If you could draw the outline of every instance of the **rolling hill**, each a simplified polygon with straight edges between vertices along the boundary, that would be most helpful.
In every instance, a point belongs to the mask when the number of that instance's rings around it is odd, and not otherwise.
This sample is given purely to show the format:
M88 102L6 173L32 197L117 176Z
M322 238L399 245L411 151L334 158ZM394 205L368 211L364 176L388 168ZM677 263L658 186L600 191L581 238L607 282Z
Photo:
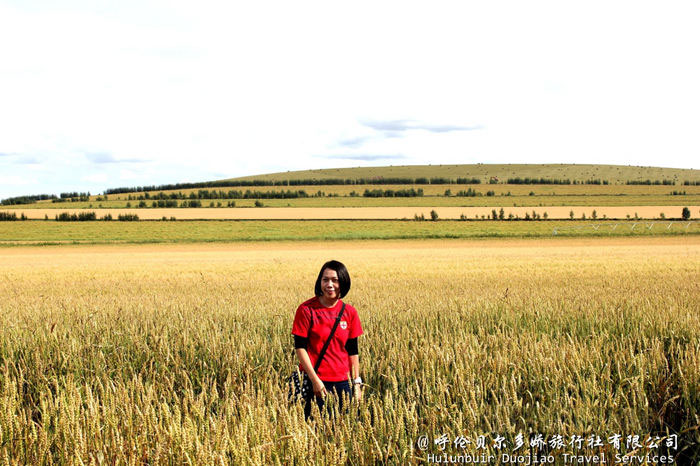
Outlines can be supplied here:
M284 172L233 178L220 181L248 181L253 180L276 181L318 179L349 179L398 178L477 178L486 183L492 178L496 178L503 183L509 178L535 178L566 179L582 181L593 179L607 180L612 184L624 184L629 181L660 180L674 180L678 185L686 181L700 181L700 170L652 167L612 165L568 164L463 164L459 165L417 165L323 169Z

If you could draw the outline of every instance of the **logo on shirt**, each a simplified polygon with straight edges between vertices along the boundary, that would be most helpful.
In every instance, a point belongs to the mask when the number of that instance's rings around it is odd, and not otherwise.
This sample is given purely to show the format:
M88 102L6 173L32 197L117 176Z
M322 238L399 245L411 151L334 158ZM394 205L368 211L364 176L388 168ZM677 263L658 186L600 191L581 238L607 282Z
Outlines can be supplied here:
M341 321L340 324L341 329L345 330L346 328L347 330L347 322L345 321Z

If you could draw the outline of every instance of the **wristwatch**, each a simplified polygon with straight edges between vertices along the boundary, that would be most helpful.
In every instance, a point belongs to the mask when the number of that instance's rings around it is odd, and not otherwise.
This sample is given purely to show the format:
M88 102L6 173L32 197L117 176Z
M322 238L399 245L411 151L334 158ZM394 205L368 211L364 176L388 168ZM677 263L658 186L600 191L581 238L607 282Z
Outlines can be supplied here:
M356 385L362 385L363 381L362 380L359 376L353 380L353 384Z

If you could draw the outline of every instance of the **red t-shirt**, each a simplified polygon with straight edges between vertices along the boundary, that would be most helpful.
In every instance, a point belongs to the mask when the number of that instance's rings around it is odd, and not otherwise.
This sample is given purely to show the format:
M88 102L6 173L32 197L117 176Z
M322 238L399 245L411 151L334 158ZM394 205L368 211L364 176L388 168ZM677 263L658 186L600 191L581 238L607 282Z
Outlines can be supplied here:
M327 308L322 305L317 297L313 297L300 305L296 311L291 334L309 339L307 350L313 367L328 337L342 306L342 302L340 299L333 308ZM333 338L316 373L321 380L328 382L347 380L350 369L350 361L345 346L348 339L355 338L363 333L357 311L353 306L346 304L344 313L337 327ZM310 322L312 323L310 333L309 328Z

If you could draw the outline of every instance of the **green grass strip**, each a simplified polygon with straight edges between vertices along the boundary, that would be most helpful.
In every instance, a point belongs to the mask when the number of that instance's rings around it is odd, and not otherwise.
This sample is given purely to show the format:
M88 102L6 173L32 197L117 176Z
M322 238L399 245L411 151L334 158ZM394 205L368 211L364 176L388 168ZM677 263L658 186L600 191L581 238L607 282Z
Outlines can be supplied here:
M203 221L198 221L74 222L34 221L0 222L0 246L27 245L142 243L187 243L210 242L343 240L400 239L504 238L641 236L700 235L700 222L659 221L456 221L342 220L305 221L289 220L248 221L218 220Z

